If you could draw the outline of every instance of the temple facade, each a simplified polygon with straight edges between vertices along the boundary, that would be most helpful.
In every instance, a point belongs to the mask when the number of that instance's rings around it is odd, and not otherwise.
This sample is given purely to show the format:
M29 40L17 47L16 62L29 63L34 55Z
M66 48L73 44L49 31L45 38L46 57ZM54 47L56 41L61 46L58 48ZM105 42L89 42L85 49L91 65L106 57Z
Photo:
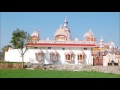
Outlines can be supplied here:
M54 34L54 40L45 39L47 40L41 40L39 33L39 32L36 31L32 33L30 38L27 42L23 50L24 53L25 51L24 58L24 62L34 63L45 64L68 64L91 65L98 65L107 66L113 64L120 65L120 53L117 53L117 51L113 42L107 43L105 43L103 38L100 39L99 43L96 43L96 38L94 34L91 30L87 32L83 35L84 39L82 40L80 40L77 38L73 40L71 34L70 29L68 26L68 20L66 16L63 27L61 24ZM5 53L5 61L14 62L22 62L22 57L20 53L20 49L11 49L11 48L6 52Z

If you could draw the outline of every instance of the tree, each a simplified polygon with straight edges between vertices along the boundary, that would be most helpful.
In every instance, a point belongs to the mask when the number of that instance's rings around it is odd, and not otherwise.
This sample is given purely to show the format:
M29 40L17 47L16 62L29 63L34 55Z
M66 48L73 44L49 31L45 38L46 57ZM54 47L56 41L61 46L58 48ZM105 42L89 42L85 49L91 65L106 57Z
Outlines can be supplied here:
M22 48L23 40L25 42L29 39L30 35L26 32L22 30L18 29L17 28L14 32L13 30L12 36L12 40L9 42L12 43L13 47L13 48L18 49L18 48Z
M20 53L22 57L23 67L24 69L24 55L27 49L27 46L26 48L25 45L26 43L30 37L30 35L26 32L24 30L16 29L17 30L13 31L12 36L13 34L12 39L10 42L11 44L12 42L13 48L18 49L20 49L19 53ZM25 50L23 50L24 48L25 47Z

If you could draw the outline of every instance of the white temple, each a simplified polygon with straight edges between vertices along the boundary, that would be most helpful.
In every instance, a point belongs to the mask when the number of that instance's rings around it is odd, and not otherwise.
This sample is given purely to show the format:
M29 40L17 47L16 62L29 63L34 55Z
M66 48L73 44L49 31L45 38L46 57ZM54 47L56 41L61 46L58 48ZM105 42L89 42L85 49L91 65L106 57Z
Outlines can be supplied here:
M71 34L70 29L68 26L68 21L66 16L64 23L64 26L60 25L60 26L56 31L54 34L54 40L41 40L38 32L36 32L36 31L32 33L31 37L26 44L26 46L25 46L27 49L24 55L24 62L36 63L43 64L68 64L91 65L100 65L107 66L111 64L111 61L113 61L118 65L120 65L120 55L116 55L114 50L115 46L113 42L109 43L105 43L103 39L104 38L101 38L100 43L96 43L96 39L93 32L91 30L85 33L84 36L84 40L79 40L77 39L73 40ZM5 61L14 62L22 62L22 58L19 52L21 50L19 49L10 49L6 52L5 53ZM25 48L24 49L25 51Z

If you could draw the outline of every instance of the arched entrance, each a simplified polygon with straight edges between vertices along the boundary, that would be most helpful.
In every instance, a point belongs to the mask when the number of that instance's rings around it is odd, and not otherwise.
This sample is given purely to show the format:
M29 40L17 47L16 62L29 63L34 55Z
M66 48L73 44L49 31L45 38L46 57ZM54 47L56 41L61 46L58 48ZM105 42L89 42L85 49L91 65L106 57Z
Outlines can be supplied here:
M103 65L103 57L102 52L101 52L95 51L97 52L92 52L93 60L93 64L94 66L99 65Z
M103 65L103 60L104 59L100 58L100 56L93 56L93 64L94 66L99 65Z

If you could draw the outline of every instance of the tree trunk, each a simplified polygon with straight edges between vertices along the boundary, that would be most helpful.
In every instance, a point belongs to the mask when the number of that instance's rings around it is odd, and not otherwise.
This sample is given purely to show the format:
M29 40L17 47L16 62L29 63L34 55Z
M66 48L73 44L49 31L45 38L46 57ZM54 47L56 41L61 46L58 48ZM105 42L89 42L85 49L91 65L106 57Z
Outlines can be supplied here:
M24 67L24 55L22 53L22 70Z

